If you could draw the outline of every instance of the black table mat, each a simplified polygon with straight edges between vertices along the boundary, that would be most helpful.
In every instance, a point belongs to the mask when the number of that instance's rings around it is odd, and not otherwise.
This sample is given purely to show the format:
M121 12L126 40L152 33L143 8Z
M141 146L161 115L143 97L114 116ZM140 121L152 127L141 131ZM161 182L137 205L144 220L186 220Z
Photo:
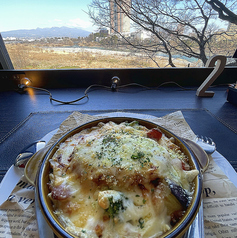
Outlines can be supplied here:
M51 131L59 127L60 125L73 111L66 111L60 112L42 112L32 113L15 128L4 137L0 139L0 181L1 181L5 173L14 162L14 160L20 151L28 145L33 142L40 139ZM213 138L213 139L217 145L217 149L232 165L237 172L237 146L236 148L237 136L236 131L227 125L225 125L212 114L208 111L204 109L189 109L183 110L182 108L182 112L186 120L195 134L207 136ZM150 109L146 110L118 110L122 112L143 113L159 117L166 115L178 110L176 109ZM107 110L105 111L98 110L94 111L79 111L82 113L86 113L92 115L104 113L114 112L114 110Z

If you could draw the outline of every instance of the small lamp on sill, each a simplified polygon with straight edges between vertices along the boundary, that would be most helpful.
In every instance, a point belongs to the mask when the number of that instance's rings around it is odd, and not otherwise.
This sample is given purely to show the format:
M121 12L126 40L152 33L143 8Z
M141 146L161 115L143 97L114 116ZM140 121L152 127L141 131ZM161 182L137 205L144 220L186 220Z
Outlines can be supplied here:
M25 77L24 77L20 80L20 84L22 84L26 86L29 86L32 82L29 78Z
M112 91L116 91L117 89L117 87L120 82L120 78L118 76L114 76L113 78L112 76L111 83L111 89Z
M24 77L20 79L20 84L18 84L18 91L19 93L23 93L25 88L31 84L32 82L29 78L25 77Z

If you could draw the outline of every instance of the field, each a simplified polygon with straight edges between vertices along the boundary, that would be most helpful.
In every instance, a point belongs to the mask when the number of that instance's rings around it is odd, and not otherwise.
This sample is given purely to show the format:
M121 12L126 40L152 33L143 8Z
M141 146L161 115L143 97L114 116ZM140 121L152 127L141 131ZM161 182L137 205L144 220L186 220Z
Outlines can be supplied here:
M121 52L111 51L90 50L77 48L77 50L68 50L68 48L64 47L57 48L53 46L48 47L25 43L20 43L16 44L6 44L7 49L15 69L57 69L80 68L137 68L158 67L156 63L146 56L145 55L125 54ZM159 67L166 67L167 63L167 57L156 57ZM189 62L185 60L177 59L174 61L177 67L187 67Z

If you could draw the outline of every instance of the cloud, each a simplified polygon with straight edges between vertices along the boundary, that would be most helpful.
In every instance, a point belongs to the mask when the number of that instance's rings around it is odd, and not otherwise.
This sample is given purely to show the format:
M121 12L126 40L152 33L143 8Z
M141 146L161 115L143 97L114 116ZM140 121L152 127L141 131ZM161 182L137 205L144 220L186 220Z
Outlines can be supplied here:
M92 23L88 21L85 21L79 18L75 18L77 19L70 19L68 25L68 26L72 27L76 27L87 28L92 27Z

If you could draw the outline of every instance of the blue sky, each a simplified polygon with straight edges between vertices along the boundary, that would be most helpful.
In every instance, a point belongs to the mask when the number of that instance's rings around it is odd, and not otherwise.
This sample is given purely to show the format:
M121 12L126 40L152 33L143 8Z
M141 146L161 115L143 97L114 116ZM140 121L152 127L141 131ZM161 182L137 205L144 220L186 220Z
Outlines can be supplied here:
M92 0L0 0L0 32L12 30L23 29L35 29L38 27L42 28L49 27L58 27L62 26L73 27L79 27L89 31L94 31L98 28L92 26L93 25L88 15L83 11L88 11L88 5L91 4Z
M88 16L83 10L85 11L89 10L87 6L91 3L91 0L0 0L0 32L12 30L23 29L34 29L38 27L42 28L49 27L59 26L76 27L80 27L86 30L92 31L96 29L93 25Z

